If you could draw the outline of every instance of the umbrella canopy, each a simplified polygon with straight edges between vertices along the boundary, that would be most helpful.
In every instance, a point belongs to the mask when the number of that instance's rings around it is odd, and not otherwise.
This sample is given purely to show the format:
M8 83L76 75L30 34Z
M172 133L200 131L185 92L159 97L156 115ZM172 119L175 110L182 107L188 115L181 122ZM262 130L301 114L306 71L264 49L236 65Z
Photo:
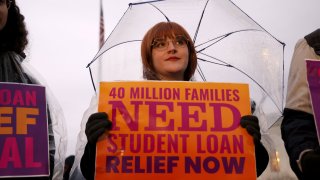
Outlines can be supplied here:
M231 0L159 0L134 3L129 4L128 8L101 48L87 67L89 67L95 87L97 87L99 81L122 80L142 80L142 66L140 52L141 41L145 33L154 25L159 22L166 21L176 22L185 28L193 39L196 47L198 59L198 67L195 77L195 81L229 82L236 83L248 83L250 88L250 98L256 102L256 112L262 122L261 126L262 130L267 130L281 117L283 108L284 87L283 83L284 73L283 51L285 45L274 37L238 7Z

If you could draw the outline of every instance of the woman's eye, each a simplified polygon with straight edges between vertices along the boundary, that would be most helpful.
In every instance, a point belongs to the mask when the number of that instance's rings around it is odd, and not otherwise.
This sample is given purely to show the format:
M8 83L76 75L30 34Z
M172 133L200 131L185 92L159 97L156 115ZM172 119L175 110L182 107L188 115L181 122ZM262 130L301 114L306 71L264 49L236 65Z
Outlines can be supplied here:
M165 42L158 42L156 45L156 47L164 47L165 46Z
M177 40L176 43L178 45L184 45L185 43L185 41L181 40Z

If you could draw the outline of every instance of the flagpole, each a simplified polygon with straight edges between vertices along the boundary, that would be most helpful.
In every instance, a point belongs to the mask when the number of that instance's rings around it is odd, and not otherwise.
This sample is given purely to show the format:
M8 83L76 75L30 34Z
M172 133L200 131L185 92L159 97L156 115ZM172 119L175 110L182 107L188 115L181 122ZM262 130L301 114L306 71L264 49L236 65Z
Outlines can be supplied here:
M104 25L104 20L103 7L102 0L100 0L100 11L99 28L99 49L101 49L104 43L104 32L105 34ZM98 61L98 84L102 79L102 57L101 55Z

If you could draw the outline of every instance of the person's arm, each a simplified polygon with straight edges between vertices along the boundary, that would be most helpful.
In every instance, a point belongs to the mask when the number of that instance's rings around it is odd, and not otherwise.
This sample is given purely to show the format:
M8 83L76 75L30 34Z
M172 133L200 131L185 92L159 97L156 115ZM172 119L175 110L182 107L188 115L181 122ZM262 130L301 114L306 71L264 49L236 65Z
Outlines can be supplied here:
M240 120L240 125L247 130L248 133L253 137L255 148L256 163L257 177L258 177L263 173L267 166L269 162L269 156L267 151L263 145L260 141L261 140L261 136L258 118L256 116L252 115L244 115L246 116L242 116Z
M85 133L87 137L88 141L86 145L84 153L81 159L80 165L81 171L84 177L88 180L93 180L94 178L95 169L96 149L96 143L99 137L106 131L111 129L112 127L112 123L109 119L107 114L104 112L97 112L99 113L95 113L90 116L86 125Z
M281 125L281 132L283 141L290 160L290 164L292 169L299 178L299 179L303 179L306 175L301 172L308 166L304 160L307 159L310 154L318 145L317 136L314 121L312 106L310 98L309 89L307 80L306 59L319 59L319 56L315 55L314 49L310 47L306 39L301 39L296 44L293 55L288 78L288 88L286 100L286 107L283 114L284 118ZM299 164L302 165L300 169Z
M292 169L300 179L303 179L302 171L299 167L298 163L302 162L304 157L300 154L304 152L307 154L306 150L312 150L319 146L314 122L314 118L312 114L301 111L285 108L284 113L284 117L283 121L281 125L281 130L282 138L290 160L290 164ZM298 160L301 155L300 162Z
M257 177L258 177L263 173L267 166L269 162L269 155L266 149L260 141L259 143L255 143L255 147L256 163Z
M49 152L50 168L50 179L52 179L54 170L54 164L55 158L54 158L56 150L54 135L53 131L52 122L52 121L49 109L47 109L48 119L48 134L49 140L48 138L49 142Z
M96 144L92 144L88 143L87 142L84 153L81 159L80 165L81 171L84 177L88 180L93 180L94 178L95 168Z

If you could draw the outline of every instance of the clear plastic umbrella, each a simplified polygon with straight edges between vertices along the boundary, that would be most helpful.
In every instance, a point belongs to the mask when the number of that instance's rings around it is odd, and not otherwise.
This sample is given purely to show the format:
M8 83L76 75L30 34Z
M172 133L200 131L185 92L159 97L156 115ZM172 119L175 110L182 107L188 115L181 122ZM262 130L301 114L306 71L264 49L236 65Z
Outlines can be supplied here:
M267 132L270 127L279 120L282 116L284 93L284 59L283 54L285 44L278 40L244 12L230 0L156 0L136 3L130 3L128 8L101 48L87 67L89 68L94 88L98 89L99 81L122 80L142 80L142 66L140 52L140 47L141 41L145 33L154 25L159 22L166 21L176 22L185 28L193 39L196 47L198 59L198 65L197 72L195 76L195 81L229 82L250 84L250 98L256 102L256 114L259 118L261 128L263 132ZM268 139L269 145L272 146L272 140Z
M137 80L142 79L142 67L140 53L140 45L143 37L147 30L157 23L163 21L172 21L181 24L189 33L193 38L196 47L199 63L195 79L199 81L230 82L235 82L248 83L250 86L250 97L257 103L257 111L261 116L266 114L271 117L260 117L268 119L261 124L263 130L267 130L281 117L283 106L283 93L284 89L283 80L284 65L283 60L284 43L280 42L232 2L228 0L159 0L157 1L151 1L135 3L131 3L126 11L102 47L88 65L92 71L92 78L95 86L97 87L99 81L112 80Z

